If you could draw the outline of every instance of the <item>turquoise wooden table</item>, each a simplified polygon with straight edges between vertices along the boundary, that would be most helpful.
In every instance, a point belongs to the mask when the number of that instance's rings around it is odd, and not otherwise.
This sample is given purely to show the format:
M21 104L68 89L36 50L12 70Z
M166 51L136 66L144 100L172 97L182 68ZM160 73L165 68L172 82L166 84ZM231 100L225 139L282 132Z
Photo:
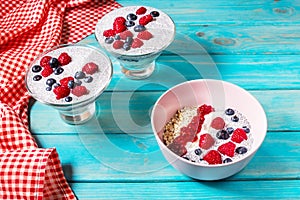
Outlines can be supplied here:
M140 1L118 0L124 6L137 4L155 7L164 11L172 17L177 27L177 34L173 45L159 57L156 72L149 78L142 81L134 81L124 78L116 61L113 60L114 74L110 85L97 102L97 111L96 118L81 126L67 125L60 120L57 111L36 102L31 109L31 130L41 147L57 147L66 177L78 199L198 199L227 198L252 199L256 198L271 199L300 199L300 24L300 1L295 0L253 1L229 1L225 0L207 1L154 0L148 1ZM209 182L195 180L185 176L169 165L163 157L152 133L150 123L150 115L151 109L157 98L168 88L183 81L199 78L216 78L234 83L249 91L261 102L266 112L268 120L268 131L265 141L249 165L239 173L225 180ZM93 34L79 42L99 47Z

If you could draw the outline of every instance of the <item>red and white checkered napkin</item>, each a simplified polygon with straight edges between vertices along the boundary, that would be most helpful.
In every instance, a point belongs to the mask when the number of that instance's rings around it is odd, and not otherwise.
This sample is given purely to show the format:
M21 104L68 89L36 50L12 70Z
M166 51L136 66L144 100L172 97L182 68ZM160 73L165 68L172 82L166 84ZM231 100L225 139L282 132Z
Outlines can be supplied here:
M76 199L64 176L58 155L55 148L42 149L38 147L28 129L28 117L27 113L29 96L25 87L24 78L26 69L36 56L45 50L54 46L64 43L73 43L78 41L92 33L97 22L103 15L115 8L120 7L120 5L112 0L46 0L42 1L38 0L12 0L8 1L1 1L0 6L0 116L0 199Z

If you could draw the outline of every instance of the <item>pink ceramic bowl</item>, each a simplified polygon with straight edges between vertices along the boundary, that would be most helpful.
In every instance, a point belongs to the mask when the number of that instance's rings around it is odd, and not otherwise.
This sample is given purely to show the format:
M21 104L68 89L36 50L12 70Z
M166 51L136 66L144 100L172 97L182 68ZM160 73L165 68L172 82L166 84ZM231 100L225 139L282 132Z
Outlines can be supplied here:
M245 167L253 157L263 142L266 135L267 127L267 121L265 113L259 102L249 93L245 90L233 84L218 80L203 79L199 80L188 81L175 86L167 91L158 99L153 108L151 118L152 128L154 132L156 139L163 154L169 163L184 174L193 178L201 180L216 180L226 178L237 173ZM192 162L181 157L172 152L163 142L162 137L164 126L170 120L177 110L186 106L199 106L203 104L207 104L211 105L215 108L225 109L223 108L233 107L243 114L248 120L251 126L251 130L253 141L251 148L241 159L228 163L212 165L209 165Z

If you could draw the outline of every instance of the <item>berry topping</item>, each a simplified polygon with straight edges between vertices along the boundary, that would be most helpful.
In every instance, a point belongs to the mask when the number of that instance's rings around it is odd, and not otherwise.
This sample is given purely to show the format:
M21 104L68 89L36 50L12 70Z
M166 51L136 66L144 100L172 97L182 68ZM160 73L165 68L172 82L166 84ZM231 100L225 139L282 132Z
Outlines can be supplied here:
M141 7L137 9L136 12L137 15L142 15L146 13L147 9L145 7Z
M79 97L88 93L88 91L86 87L84 86L77 86L73 89L72 90L72 94L78 97Z
M121 49L123 47L124 43L123 41L118 40L113 43L113 48L116 49Z
M204 104L202 105L198 108L198 112L202 114L203 115L209 114L210 113L214 111L213 107L209 105Z
M144 40L148 40L152 38L153 36L149 31L145 30L146 31L139 32L137 36L138 38Z
M85 77L85 73L81 71L78 71L76 72L74 77L76 78L74 79L81 79Z
M59 81L61 86L69 87L68 86L69 81L74 81L74 78L70 76L68 77L66 77L62 79Z
M126 40L127 37L133 37L133 35L131 31L127 30L121 33L119 34L121 35L119 35L122 40Z
M51 91L52 89L52 87L48 86L47 88L46 86L46 91Z
M194 152L196 155L201 155L202 151L199 147L198 149L195 149Z
M206 134L202 134L200 137L199 143L199 147L206 150L213 146L215 142L214 138L209 134L207 132Z
M238 122L239 120L239 119L236 115L232 117L231 116L231 120L234 122Z
M246 133L250 133L250 130L247 126L243 126L243 128Z
M135 33L136 32L140 32L146 30L145 26L141 25L136 25L134 28Z
M67 86L69 87L67 88L73 89L75 86L75 81L73 80L71 80L69 81Z
M247 148L245 147L238 147L235 151L236 153L241 154L245 154L247 152Z
M60 86L60 84L58 83L54 83L53 86L55 88Z
M56 80L53 78L49 78L48 80L47 78L46 85L51 86L55 83L56 83Z
M228 115L233 115L235 112L233 109L229 108L225 110L225 114Z
M39 65L34 65L32 68L32 72L36 73L41 71L42 69L43 68Z
M229 163L233 161L229 158L227 158L223 160L223 163Z
M127 20L123 17L117 17L116 19L115 17L114 24L120 24L124 25L124 24L126 21Z
M146 15L142 17L139 19L139 23L140 25L144 25L145 26L146 25L153 20L153 17L149 14L150 15Z
M125 24L126 27L131 27L135 25L136 24L132 21L126 21Z
M96 63L90 62L86 64L85 64L82 69L82 70L84 73L92 75L93 74L97 72L98 70L98 65L94 64Z
M215 150L210 150L203 158L204 160L210 164L221 164L222 162L221 156L219 152Z
M135 48L141 48L139 47L143 46L144 43L139 39L137 38L135 38L132 43L132 46L130 47Z
M65 101L67 102L71 102L72 101L72 97L68 96L69 97L65 97Z
M38 81L42 79L42 76L40 75L35 75L33 78L34 81Z
M108 37L105 39L105 43L109 44L113 43L114 39L113 37Z
M217 132L216 136L218 139L227 140L230 136L230 134L225 130L221 130Z
M157 17L161 14L157 11L153 11L149 14L153 17Z
M52 69L53 68L57 68L60 64L57 58L52 57L49 62L49 63Z
M232 142L228 142L224 144L222 144L222 145L218 147L218 151L224 155L226 155L230 157L233 157L234 155L236 145Z
M48 66L49 66L49 62L51 58L51 56L44 56L40 61L40 66L44 67L44 68Z
M219 130L223 129L225 125L225 120L224 122L223 118L219 117L217 117L213 119L211 123L211 127L217 130Z
M73 82L75 82L75 86L80 86L82 83L83 82L77 79Z
M93 80L92 76L88 76L84 78L84 82L89 83L93 81Z
M70 63L72 59L71 58L66 52L64 52L60 54L58 58L58 60L61 66L62 64L62 66L65 65L66 65Z
M126 51L128 51L130 48L130 43L126 42L125 42L122 48Z
M127 44L131 45L133 41L133 38L131 37L127 37L125 41L125 43L129 43Z
M235 129L231 127L227 127L226 130L229 134L232 134L234 130Z
M51 65L49 65L45 67L44 68L41 73L41 74L43 77L47 77L53 73L53 69L49 66Z
M232 137L231 138L232 141L237 143L241 143L243 140L247 140L248 138L245 131L241 128L237 128L233 133Z
M120 33L128 29L127 28L125 25L126 24L114 23L113 28L115 32L116 33Z
M56 99L58 100L62 98L67 97L70 93L70 89L68 87L64 86L59 86L55 88L54 89L53 91L56 95Z
M59 67L55 69L54 73L55 75L59 75L59 74L63 73L64 69L61 67Z
M103 36L108 37L114 36L116 34L115 30L111 29L107 30L106 29L103 33Z
M137 16L135 14L131 13L129 14L128 14L126 18L131 21L135 21L137 18Z

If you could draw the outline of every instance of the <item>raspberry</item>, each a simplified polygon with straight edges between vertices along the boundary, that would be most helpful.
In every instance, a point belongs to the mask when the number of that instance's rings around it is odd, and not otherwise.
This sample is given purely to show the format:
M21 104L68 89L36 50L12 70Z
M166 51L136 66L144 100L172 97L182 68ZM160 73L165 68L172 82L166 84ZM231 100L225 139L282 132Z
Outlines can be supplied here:
M124 43L123 41L117 40L113 43L113 48L116 49L121 49L123 47Z
M152 38L153 36L149 31L145 30L146 31L139 32L137 36L138 38L144 40L148 40Z
M86 64L85 64L82 69L82 71L86 73L86 74L90 74L91 75L98 71L98 65L94 64L96 63L91 62Z
M246 132L241 128L237 128L233 133L232 137L231 138L232 141L237 143L241 143L243 140L247 140L248 138Z
M55 88L54 89L53 91L56 95L56 99L58 100L62 98L67 97L70 93L70 89L66 86L59 86Z
M116 24L115 26L115 23L113 28L115 32L116 33L120 33L128 29L127 28L125 25L121 24Z
M225 120L224 122L223 118L219 117L217 117L213 119L211 123L211 127L217 130L219 130L223 129L225 125Z
M74 81L74 78L70 76L71 77L66 77L62 79L59 81L62 87L63 86L68 87L69 80L70 81Z
M120 33L119 35L122 40L126 40L127 37L133 37L133 35L131 31L127 30L125 31Z
M49 61L50 63L50 59L53 57L49 56L44 56L40 61L40 66L45 67L50 66Z
M61 66L62 65L66 65L70 63L71 61L71 57L65 52L64 52L60 54L58 58L58 60Z
M135 38L132 43L132 46L130 47L135 48L141 48L139 47L143 46L144 43L139 39L137 38Z
M235 152L235 149L236 145L232 142L228 142L224 144L222 144L222 145L218 147L218 151L224 155L226 155L230 157L233 157Z
M50 66L50 65L46 66L45 66L41 73L41 74L43 77L47 77L53 73L53 70Z
M209 105L204 104L202 105L198 108L198 112L199 112L203 115L205 115L210 113L215 110L213 108L213 107Z
M146 13L147 9L145 7L141 7L137 9L136 12L137 15L141 15Z
M123 24L124 25L126 21L127 20L123 17L117 17L116 19L115 17L114 23L121 24Z
M221 156L219 152L215 150L210 150L203 158L204 160L210 164L214 165L215 164L221 164L222 162Z
M107 30L106 29L103 33L103 36L108 37L114 36L116 34L115 30L111 29Z
M144 25L145 26L146 25L153 20L153 17L149 14L150 15L146 15L142 17L139 19L139 23L140 25Z
M206 150L213 146L215 142L214 138L209 134L207 132L206 134L202 134L200 137L199 143L199 147Z
M88 93L88 91L86 87L84 86L77 86L73 89L72 90L72 94L78 97L79 97Z

